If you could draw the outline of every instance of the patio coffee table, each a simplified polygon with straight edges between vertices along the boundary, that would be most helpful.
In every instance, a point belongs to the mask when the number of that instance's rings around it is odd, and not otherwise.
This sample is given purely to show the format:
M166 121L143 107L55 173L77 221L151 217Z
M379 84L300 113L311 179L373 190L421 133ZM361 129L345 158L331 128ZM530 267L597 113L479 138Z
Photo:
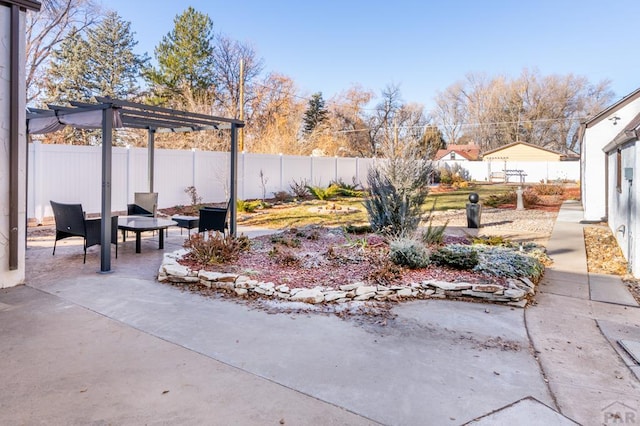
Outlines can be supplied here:
M177 227L181 228L181 235L183 227L184 228L188 229L188 235L190 238L190 230L199 227L199 217L195 216L175 215L171 219L177 223Z
M164 249L164 237L165 231L169 226L173 226L177 224L175 221L171 220L152 217L136 216L120 216L118 219L118 229L134 232L136 236L136 253L141 253L141 232L159 230L159 249ZM123 242L126 240L125 232L123 232Z

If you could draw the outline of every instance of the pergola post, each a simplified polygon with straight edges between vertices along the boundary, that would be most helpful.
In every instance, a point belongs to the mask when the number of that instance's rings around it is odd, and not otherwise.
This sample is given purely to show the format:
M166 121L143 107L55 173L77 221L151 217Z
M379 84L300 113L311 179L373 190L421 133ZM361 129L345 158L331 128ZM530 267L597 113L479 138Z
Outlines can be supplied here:
M111 229L112 225L111 216L111 189L112 167L112 144L113 122L113 114L114 110L111 106L102 110L102 192L101 215L101 267L100 272L103 273L111 272Z
M154 192L154 167L155 141L154 137L156 130L155 128L149 128L148 131L148 184L149 192L152 193Z
M238 127L235 123L231 123L230 133L231 131L230 164L230 194L229 211L230 215L229 224L229 231L233 238L237 236L237 180L237 168L238 146L237 147L238 139L237 140L238 132Z

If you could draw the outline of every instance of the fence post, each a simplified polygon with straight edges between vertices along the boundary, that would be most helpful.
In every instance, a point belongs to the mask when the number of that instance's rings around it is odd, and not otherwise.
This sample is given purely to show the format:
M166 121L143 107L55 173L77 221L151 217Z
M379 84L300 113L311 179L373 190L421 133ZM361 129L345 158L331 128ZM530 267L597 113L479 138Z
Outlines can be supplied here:
M34 212L35 217L38 224L43 224L45 206L42 204L43 194L42 185L44 173L40 173L42 169L42 155L41 151L42 147L39 141L32 142L33 148L32 164L33 170L33 181L30 188L33 190Z
M192 185L195 189L196 185L196 148L194 147L191 149L192 153Z
M284 157L282 153L280 153L280 186L279 191L283 191L285 189L283 188L284 182Z

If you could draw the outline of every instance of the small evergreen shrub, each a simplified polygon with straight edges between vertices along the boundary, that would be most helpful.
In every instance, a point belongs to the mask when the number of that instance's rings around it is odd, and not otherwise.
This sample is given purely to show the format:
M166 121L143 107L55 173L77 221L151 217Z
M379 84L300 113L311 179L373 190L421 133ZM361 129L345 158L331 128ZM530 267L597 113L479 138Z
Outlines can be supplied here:
M478 252L480 260L478 264L472 269L477 272L495 276L516 278L519 277L528 277L535 281L541 277L544 271L544 265L536 258L510 248L493 246L476 245L475 247Z
M329 186L332 187L332 186L337 188L336 190L339 195L346 197L362 197L366 196L366 192L361 189L359 184L355 183L355 177L352 184L347 184L341 179L336 180L331 182Z
M449 221L447 220L444 225L432 225L432 219L430 218L427 228L423 230L420 236L422 242L426 245L441 245L444 239L444 235Z
M187 256L200 265L205 265L220 264L235 261L241 253L250 249L250 241L245 235L235 238L230 235L225 236L218 232L209 231L206 238L199 233L195 234L185 241L184 247L190 251Z
M429 264L429 251L419 242L412 239L402 238L391 241L389 255L392 262L398 265L407 267L413 269L426 268Z
M479 259L478 253L473 246L458 244L447 245L431 253L431 261L438 266L444 266L462 270L471 270L478 265Z
M340 188L334 185L325 188L314 186L307 186L308 189L312 196L322 201L327 200L334 198L338 195L340 195Z
M255 212L259 208L263 208L267 204L260 200L249 201L247 200L237 200L237 210L240 212L251 213Z

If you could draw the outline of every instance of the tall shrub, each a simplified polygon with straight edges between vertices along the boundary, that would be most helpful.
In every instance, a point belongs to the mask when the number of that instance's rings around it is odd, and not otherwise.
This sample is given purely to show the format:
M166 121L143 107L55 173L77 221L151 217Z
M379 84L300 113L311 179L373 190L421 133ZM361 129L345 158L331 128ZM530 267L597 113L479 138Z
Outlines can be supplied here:
M428 193L429 177L432 169L431 162L425 160L419 156L417 144L409 142L401 143L395 142L388 145L385 150L386 158L368 170L368 181L370 196L364 203L373 231L382 233L395 237L409 237L414 234L423 217L422 205L425 201Z

